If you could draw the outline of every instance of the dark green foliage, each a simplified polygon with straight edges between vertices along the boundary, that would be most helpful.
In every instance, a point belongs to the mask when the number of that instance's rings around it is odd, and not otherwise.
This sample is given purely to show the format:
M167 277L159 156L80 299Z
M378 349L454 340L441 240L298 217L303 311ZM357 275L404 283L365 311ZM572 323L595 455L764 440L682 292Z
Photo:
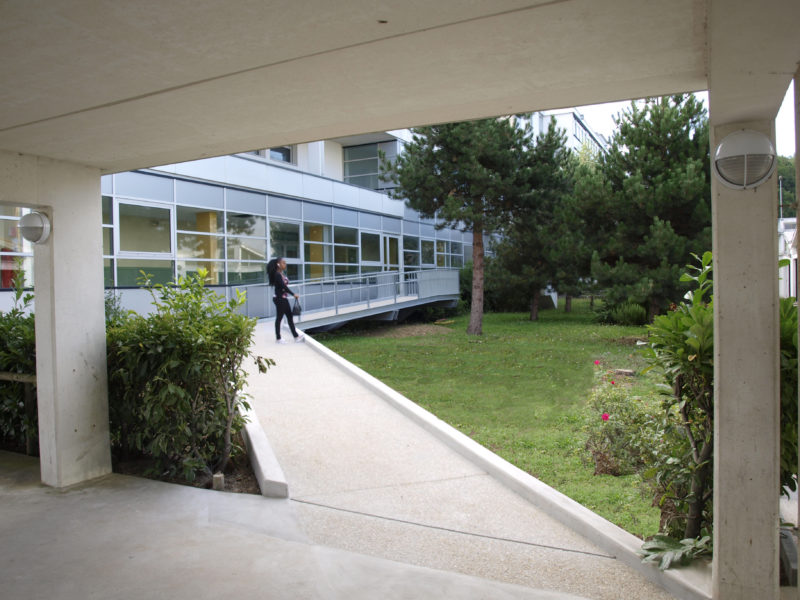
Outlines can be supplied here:
M208 477L214 472L223 470L234 449L232 439L245 423L236 408L247 404L240 398L246 377L241 364L248 354L256 321L235 312L245 299L242 295L227 303L203 285L205 274L201 270L196 276L179 279L175 285L149 285L157 311L147 317L131 315L108 328L108 362L110 422L113 448L120 454L140 453L155 459L159 474L180 475L191 482L199 473ZM263 372L270 362L260 358L256 359Z
M499 263L496 257L486 257L485 264L484 309L486 313L528 312L530 308L530 297L514 285L514 281L508 277L508 273ZM471 299L472 279L472 264L468 263L461 269L459 282L460 288L461 301L468 307Z
M580 248L579 239L570 235L576 231L574 206L569 201L572 179L571 170L573 165L563 130L557 129L555 120L551 120L547 132L538 136L533 146L528 148L520 171L521 191L508 211L508 217L501 229L502 235L493 247L497 262L498 280L493 285L503 285L512 296L527 301L531 320L538 319L540 290L560 280L565 289L573 290L577 285L578 263L575 252Z
M638 396L632 395L629 388L611 373L603 376L602 381L594 389L586 407L586 420L584 428L587 435L586 447L595 462L595 474L626 475L640 472L653 464L657 458L665 439L664 434L663 411L659 397L655 393Z
M704 536L700 538L690 538L679 540L663 535L655 535L653 539L643 544L640 554L643 558L643 562L652 563L658 563L659 569L663 571L674 566L685 566L697 557L711 554L711 536Z
M652 475L663 498L672 501L685 524L682 538L698 538L704 529L710 530L713 524L711 513L713 493L714 338L713 331L713 306L711 272L711 252L705 252L698 267L688 267L696 274L685 273L681 279L695 284L687 302L682 302L672 311L657 317L649 328L650 335L648 359L663 372L672 392L663 398L666 410L675 410L679 418L675 426L686 442L664 457L662 463L654 468Z
M24 292L24 276L23 269L19 267L16 271L14 282L14 303L12 309L5 313L0 313L0 371L26 375L36 375L35 321L33 313L29 313L28 309L34 295ZM26 441L37 438L38 430L38 419L35 400L35 387L26 407L25 387L23 383L0 380L0 440L8 447L21 450L26 448ZM29 453L36 448L28 448Z
M471 318L466 332L477 335L482 333L484 262L483 235L493 231L507 206L516 194L524 133L511 119L498 118L421 127L413 130L414 137L394 164L382 163L382 179L395 183L397 187L389 193L395 198L405 200L409 207L419 211L424 217L436 218L440 226L457 226L473 231L473 286L471 292Z
M798 463L798 321L796 298L783 298L780 302L780 381L781 415L780 473L781 493L788 495L788 490L796 491L797 487L794 477L797 473Z
M796 217L797 209L795 157L788 157L778 156L777 175L782 179L779 183L779 215L783 217ZM782 205L780 202L782 196Z
M625 302L614 307L610 310L611 321L617 324L629 326L640 326L646 324L648 320L646 309L639 304L629 302Z
M705 109L691 94L648 100L642 108L635 103L621 115L608 152L601 158L599 168L603 183L602 187L582 185L577 191L589 221L596 230L593 239L592 275L606 291L605 298L610 305L632 302L646 306L650 318L681 298L687 287L679 283L680 272L692 253L698 254L710 246L711 225L708 128Z

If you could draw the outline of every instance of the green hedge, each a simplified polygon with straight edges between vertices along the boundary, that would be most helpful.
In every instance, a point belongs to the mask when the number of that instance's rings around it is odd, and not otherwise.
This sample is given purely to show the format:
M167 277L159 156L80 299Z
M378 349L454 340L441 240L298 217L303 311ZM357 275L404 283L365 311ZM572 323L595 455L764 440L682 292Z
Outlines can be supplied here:
M11 310L5 313L0 313L0 371L28 375L36 375L36 358L34 316L28 309L33 295L23 292L22 269L17 269L18 278L15 282L15 293L14 304ZM15 382L0 380L0 438L4 447L35 454L37 449L35 442L38 432L38 423L34 389L33 397L26 408L24 384Z
M232 454L240 450L231 442L245 423L237 408L248 405L241 399L246 376L241 364L248 355L256 321L235 312L244 302L243 294L228 303L203 285L205 273L201 272L193 276L179 279L176 284L149 286L157 310L149 316L131 315L108 326L108 363L110 420L113 449L123 459L137 453L152 458L159 475L180 476L192 482L198 475L210 477L212 473L223 470ZM257 357L260 368L263 372L271 362Z

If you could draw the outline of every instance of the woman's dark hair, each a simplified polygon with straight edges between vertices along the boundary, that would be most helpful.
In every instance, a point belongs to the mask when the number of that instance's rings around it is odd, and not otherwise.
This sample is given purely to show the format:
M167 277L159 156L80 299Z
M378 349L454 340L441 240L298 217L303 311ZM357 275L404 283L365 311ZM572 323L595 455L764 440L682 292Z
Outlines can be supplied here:
M274 286L274 278L278 268L278 264L284 257L278 257L270 260L267 265L267 270L269 286L270 285Z

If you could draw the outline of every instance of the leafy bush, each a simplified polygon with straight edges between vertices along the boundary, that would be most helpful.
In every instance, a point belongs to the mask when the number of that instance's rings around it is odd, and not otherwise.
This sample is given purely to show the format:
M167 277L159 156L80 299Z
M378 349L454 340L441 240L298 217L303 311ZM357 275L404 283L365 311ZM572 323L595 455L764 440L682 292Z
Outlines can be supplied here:
M658 562L659 569L663 571L675 565L682 566L689 564L696 557L711 554L711 536L704 536L698 539L692 538L677 540L669 536L661 535L655 535L653 539L643 544L640 554L643 558L643 562L654 563Z
M796 298L783 298L780 302L780 377L781 417L780 470L781 493L788 495L788 490L796 491L797 487L795 477L798 467L798 351L798 317Z
M595 461L595 474L625 475L637 472L653 464L664 439L664 416L659 398L655 396L631 396L628 388L616 380L605 377L603 382L595 388L588 402L584 429L587 434L586 447Z
M120 325L128 316L129 312L123 309L121 303L120 298L111 290L106 290L104 298L106 327Z
M694 282L696 289L687 293L687 301L682 302L667 314L656 317L649 329L650 337L647 357L653 367L658 367L663 372L672 393L665 395L664 405L669 410L675 410L678 418L674 433L680 434L685 443L674 447L650 473L661 492L662 511L666 498L674 504L678 519L672 523L673 529L680 520L686 523L681 538L699 538L702 531L712 527L713 469L713 445L714 377L713 358L714 345L712 281L711 276L711 252L706 252L700 260L700 267L689 266L690 272L682 274L681 281Z
M645 441L661 439L662 443L653 443L649 455L636 454L628 429L611 421L612 410L617 412L627 421L635 421L620 389L610 394L601 387L590 405L596 411L607 405L608 420L589 437L588 447L608 448L614 462L626 468L639 470L641 476L651 486L662 513L660 529L663 533L644 545L642 551L645 561L658 562L663 570L673 564L683 564L695 556L712 552L708 542L713 524L713 413L714 409L713 354L713 305L711 273L711 253L705 253L697 266L690 266L680 280L695 285L684 301L668 313L657 317L649 328L649 368L657 367L664 373L668 386L664 399L660 428L645 427L642 431ZM796 489L798 422L797 400L798 382L797 306L793 297L780 301L781 449L781 493ZM649 425L657 424L660 420L652 420Z
M24 274L21 268L16 271L14 282L14 303L12 309L5 313L0 313L0 371L28 375L36 375L35 317L28 309L34 295L24 292ZM35 389L26 406L25 391L25 383L0 380L0 438L5 446L34 453L36 448L32 442L38 435L38 418L35 399Z
M611 321L619 325L632 326L640 326L647 323L647 312L645 308L639 304L631 302L626 302L612 308L610 312Z
M203 285L206 274L202 269L197 275L179 279L177 284L148 286L157 311L148 316L131 315L108 328L109 409L113 448L124 456L137 452L154 459L159 474L178 475L192 482L200 473L209 478L214 472L223 470L232 453L237 452L232 440L245 423L237 409L247 404L241 398L246 376L241 363L247 357L256 321L235 312L244 303L244 294L227 303ZM264 372L271 361L256 357L260 370Z

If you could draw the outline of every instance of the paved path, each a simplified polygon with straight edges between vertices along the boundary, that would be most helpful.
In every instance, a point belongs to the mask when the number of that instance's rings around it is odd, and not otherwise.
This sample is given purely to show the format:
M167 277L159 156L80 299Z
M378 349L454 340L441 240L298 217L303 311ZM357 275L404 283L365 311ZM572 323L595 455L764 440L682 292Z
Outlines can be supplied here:
M120 475L112 475L64 490L54 490L40 484L38 460L0 450L0 598L27 600L215 600L232 598L246 600L384 600L452 599L461 600L581 600L571 596L547 593L522 587L394 562L310 543L299 529L291 502L258 496L215 492Z
M451 571L533 588L569 593L596 600L665 600L673 597L613 557L532 506L385 402L355 378L333 364L307 344L274 344L271 320L259 323L255 351L278 362L266 375L251 375L252 404L287 477L292 505L304 534L314 543L430 568Z

